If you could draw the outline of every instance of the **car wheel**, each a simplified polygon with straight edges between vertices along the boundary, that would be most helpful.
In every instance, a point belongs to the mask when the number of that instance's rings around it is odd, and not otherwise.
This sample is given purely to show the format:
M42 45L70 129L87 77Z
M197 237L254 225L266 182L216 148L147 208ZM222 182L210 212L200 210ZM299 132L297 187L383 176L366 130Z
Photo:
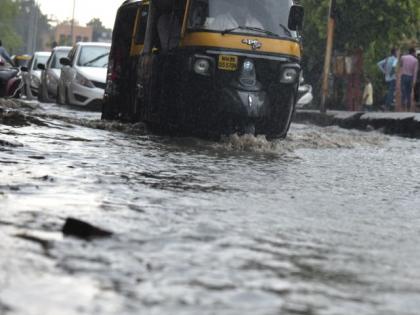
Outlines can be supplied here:
M63 97L63 94L61 88L60 90L60 85L59 83L57 90L57 103L61 105L65 105L65 97Z
M43 87L42 83L41 83L38 88L38 94L37 98L39 102L43 102L45 101L43 97Z
M29 84L25 84L24 87L24 94L28 100L29 100L33 99L31 91L30 86L27 85Z
M68 88L65 88L65 101L66 105L71 105L69 96L69 92Z

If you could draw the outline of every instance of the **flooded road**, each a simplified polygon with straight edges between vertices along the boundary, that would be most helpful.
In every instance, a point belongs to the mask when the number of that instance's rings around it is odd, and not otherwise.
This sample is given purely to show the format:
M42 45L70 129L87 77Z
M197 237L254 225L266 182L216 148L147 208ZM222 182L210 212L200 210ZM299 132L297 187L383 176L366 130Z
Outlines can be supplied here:
M286 141L268 142L263 138L233 136L218 142L158 136L147 133L142 125L124 125L101 122L98 113L73 110L50 105L33 103L20 110L19 123L0 122L0 314L14 315L127 314L148 314L329 315L376 314L387 315L418 315L420 308L420 148L419 141L373 133L294 124ZM61 229L67 216L81 219L113 232L112 238L85 241L62 235Z

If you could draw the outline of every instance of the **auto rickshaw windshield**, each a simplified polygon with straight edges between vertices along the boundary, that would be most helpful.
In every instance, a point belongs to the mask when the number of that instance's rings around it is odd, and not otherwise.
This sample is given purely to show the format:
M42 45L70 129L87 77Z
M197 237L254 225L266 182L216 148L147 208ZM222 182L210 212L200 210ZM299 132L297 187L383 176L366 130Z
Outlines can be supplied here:
M293 0L261 0L257 1L253 0L192 0L189 13L188 27L190 31L199 30L227 32L249 33L262 35L281 36L296 37L296 32L290 31L287 27L290 8L293 3Z

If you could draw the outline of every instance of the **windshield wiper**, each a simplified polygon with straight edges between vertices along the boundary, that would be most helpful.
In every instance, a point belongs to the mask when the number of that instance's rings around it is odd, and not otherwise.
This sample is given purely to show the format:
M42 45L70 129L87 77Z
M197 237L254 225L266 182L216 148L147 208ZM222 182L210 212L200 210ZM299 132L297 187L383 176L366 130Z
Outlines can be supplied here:
M285 25L281 24L278 25L282 28L285 33L291 37L292 37L292 33L291 32Z
M109 52L106 53L101 55L100 55L97 57L96 57L93 59L83 64L83 66L86 66L94 62L99 60L100 59L109 55Z
M278 37L279 37L279 35L273 32L257 27L239 26L237 27L223 30L221 33L223 35L227 34L239 29L240 30L249 30L263 33L267 35Z

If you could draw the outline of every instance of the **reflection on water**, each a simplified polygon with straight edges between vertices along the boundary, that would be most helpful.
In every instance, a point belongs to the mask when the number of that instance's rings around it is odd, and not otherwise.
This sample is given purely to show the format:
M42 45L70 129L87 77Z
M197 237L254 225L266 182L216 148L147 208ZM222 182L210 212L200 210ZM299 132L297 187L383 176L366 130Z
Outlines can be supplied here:
M187 138L174 138L151 135L142 124L128 125L100 121L97 113L66 109L53 105L33 103L18 109L21 124L0 124L0 252L0 314L291 314L417 314L420 307L420 254L418 250L420 220L418 214L420 181L419 158L420 150L417 141L333 128L294 125L288 138L283 141L268 141L263 137L231 135L218 142ZM61 236L61 228L67 216L80 218L116 233L111 239L87 242Z

